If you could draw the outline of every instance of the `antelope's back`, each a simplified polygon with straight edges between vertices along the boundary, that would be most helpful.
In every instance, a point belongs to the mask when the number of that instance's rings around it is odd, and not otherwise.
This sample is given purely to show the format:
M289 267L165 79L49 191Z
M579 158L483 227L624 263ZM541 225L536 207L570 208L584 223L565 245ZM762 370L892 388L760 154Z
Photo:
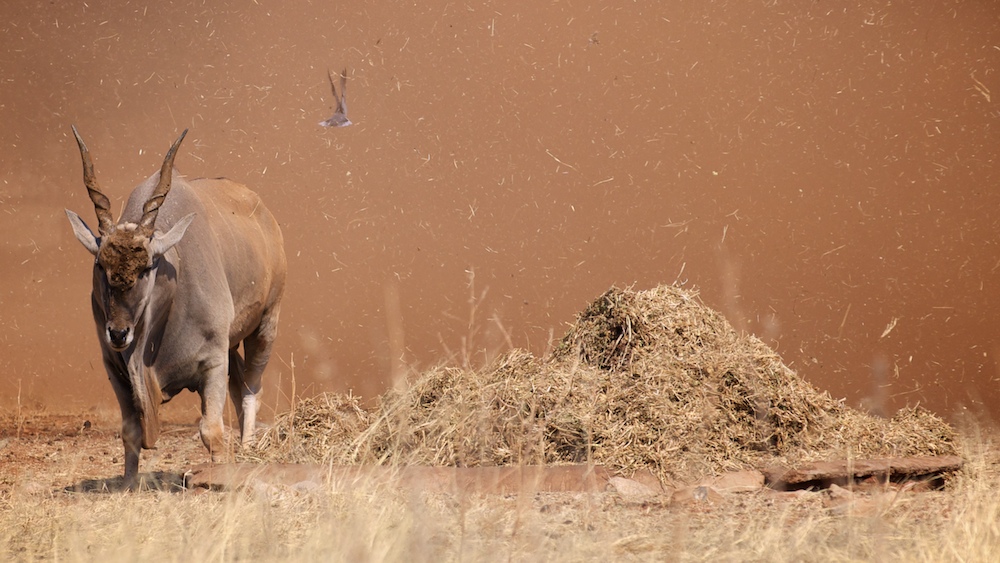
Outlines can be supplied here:
M174 169L171 182L172 187L161 208L156 223L156 231L165 232L178 220L190 213L198 214L176 247L182 262L179 283L186 288L182 298L191 301L202 301L201 306L219 313L215 318L230 317L217 308L232 301L230 339L233 344L246 337L258 324L264 310L278 306L284 287L287 268L282 235L278 223L257 194L241 184L224 178L210 179L206 178L188 179ZM150 196L159 178L159 173L155 173L133 191L123 213L123 220L138 222L144 204Z
M286 272L286 261L281 230L275 218L257 194L241 184L224 178L213 179L199 178L186 182L201 201L207 223L211 226L217 247L220 251L236 312L265 308L278 303L284 287Z

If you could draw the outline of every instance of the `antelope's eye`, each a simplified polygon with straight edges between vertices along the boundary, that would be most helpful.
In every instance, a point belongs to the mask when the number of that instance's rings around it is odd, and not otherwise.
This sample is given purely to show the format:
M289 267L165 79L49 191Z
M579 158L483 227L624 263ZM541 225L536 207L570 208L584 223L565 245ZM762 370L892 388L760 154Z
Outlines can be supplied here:
M144 278L154 269L158 267L159 260L157 259L148 267L147 267L140 272L140 277Z

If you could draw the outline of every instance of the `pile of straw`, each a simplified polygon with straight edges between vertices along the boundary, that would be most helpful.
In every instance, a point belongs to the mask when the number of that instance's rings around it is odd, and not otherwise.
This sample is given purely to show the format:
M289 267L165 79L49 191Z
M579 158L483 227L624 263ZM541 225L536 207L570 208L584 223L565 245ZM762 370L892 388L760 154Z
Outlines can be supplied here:
M801 379L769 348L753 336L740 334L717 312L702 304L696 294L670 285L642 291L612 288L586 308L549 358L541 360L522 350L511 351L484 369L439 368L428 371L403 390L385 393L371 413L364 412L353 402L327 395L298 404L294 417L279 418L257 451L296 452L291 457L261 455L268 460L473 466L523 464L554 464L589 461L627 472L644 467L665 480L683 480L775 462L864 457L953 454L955 434L951 427L924 409L904 409L891 419L874 417L848 407Z

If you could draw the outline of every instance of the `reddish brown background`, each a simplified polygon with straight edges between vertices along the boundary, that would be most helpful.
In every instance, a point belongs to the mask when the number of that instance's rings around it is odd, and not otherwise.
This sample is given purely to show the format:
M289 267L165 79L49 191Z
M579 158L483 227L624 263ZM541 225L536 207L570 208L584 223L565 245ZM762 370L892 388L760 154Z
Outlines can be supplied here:
M54 410L114 405L100 362L88 303L90 259L70 233L63 207L93 218L69 126L76 123L94 154L99 178L117 208L132 187L157 169L166 148L184 127L192 128L177 163L187 175L231 176L260 192L284 228L291 272L277 351L268 375L270 407L286 406L294 372L297 393L349 390L370 398L390 384L393 372L446 360L477 363L513 344L543 354L585 304L613 284L685 283L739 327L762 337L808 380L836 395L886 412L918 402L950 417L966 407L995 418L1000 407L998 315L997 152L1000 145L1000 17L994 2L796 2L475 3L255 2L132 2L112 9L99 2L2 3L0 19L0 405L41 405ZM333 108L325 72L348 67L351 128L328 130L316 126Z

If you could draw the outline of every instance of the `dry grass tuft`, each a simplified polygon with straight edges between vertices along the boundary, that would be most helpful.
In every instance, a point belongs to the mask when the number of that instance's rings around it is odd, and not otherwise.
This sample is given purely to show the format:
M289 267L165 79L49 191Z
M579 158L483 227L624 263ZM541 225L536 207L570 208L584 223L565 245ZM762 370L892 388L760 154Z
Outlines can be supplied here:
M370 414L362 408L357 396L337 394L322 394L314 397L303 399L290 411L277 416L272 427L262 434L255 447L241 453L244 457L260 462L280 462L291 463L336 461L332 458L350 447L355 438L369 425Z
M611 288L584 310L549 359L541 360L515 349L483 369L436 368L424 374L405 389L384 394L374 412L365 414L353 399L329 394L297 405L294 417L280 418L258 446L259 456L270 461L319 461L341 463L397 463L464 466L524 464L552 464L591 461L627 472L646 467L663 480L684 480L770 462L865 457L953 454L956 450L954 430L923 408L905 409L888 421L854 410L813 387L781 362L780 357L755 337L738 333L719 313L704 305L696 294L670 285L645 291Z

